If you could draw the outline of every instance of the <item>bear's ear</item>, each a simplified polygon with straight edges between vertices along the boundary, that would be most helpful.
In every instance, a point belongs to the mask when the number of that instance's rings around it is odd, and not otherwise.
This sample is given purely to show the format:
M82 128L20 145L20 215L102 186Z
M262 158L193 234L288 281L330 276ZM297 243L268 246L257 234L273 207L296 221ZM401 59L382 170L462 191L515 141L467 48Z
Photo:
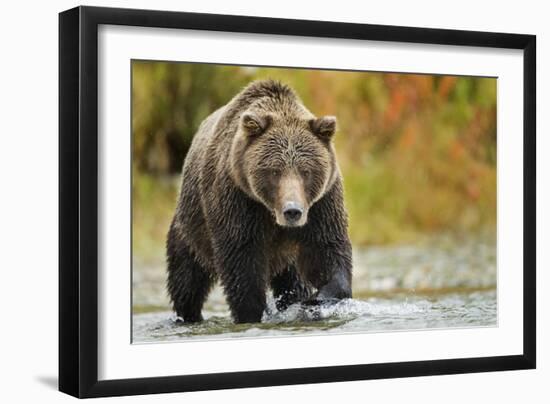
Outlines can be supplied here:
M254 113L245 113L242 117L242 125L246 132L251 136L259 136L267 130L271 123L272 119L270 115L260 116Z
M311 131L320 138L326 140L330 140L334 134L336 130L336 117L332 116L325 116L320 118L312 119L309 122Z

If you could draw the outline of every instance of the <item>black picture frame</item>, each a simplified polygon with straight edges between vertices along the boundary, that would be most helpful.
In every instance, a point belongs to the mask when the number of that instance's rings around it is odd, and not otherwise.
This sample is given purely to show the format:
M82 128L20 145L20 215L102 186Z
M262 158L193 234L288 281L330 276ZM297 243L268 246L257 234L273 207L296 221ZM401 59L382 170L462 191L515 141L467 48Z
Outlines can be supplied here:
M77 7L59 14L59 390L77 397L96 397L314 383L525 369L533 369L536 365L536 153L536 36L528 35L314 21L161 11L84 7ZM521 355L307 368L98 381L98 83L98 28L99 24L200 30L399 42L518 49L523 51L524 68L523 119L524 220L523 303L523 351Z

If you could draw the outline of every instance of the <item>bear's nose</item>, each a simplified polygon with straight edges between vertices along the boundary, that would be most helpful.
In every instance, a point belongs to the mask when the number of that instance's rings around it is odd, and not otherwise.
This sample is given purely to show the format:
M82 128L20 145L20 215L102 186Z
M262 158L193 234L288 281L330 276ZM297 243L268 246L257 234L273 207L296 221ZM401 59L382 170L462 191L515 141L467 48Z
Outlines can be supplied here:
M293 202L288 202L284 204L283 209L283 214L286 220L291 223L296 222L301 218L303 212L303 208L297 203L292 201Z

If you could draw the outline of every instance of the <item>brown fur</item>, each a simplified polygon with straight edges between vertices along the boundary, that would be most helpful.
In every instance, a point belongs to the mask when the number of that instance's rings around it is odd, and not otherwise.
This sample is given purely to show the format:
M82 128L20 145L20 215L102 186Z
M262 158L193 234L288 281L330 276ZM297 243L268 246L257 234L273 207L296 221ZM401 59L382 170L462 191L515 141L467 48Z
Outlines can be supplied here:
M271 287L281 309L296 301L314 298L321 299L351 297L351 246L347 233L347 217L344 209L342 184L331 139L337 123L333 117L315 118L290 88L274 81L259 81L251 84L224 106L212 114L201 124L184 163L182 187L177 207L167 240L168 272L168 289L176 312L186 321L200 321L201 307L214 280L221 281L235 321L240 322L260 321L265 306L266 290ZM290 222L283 211L290 201L303 211L299 220Z

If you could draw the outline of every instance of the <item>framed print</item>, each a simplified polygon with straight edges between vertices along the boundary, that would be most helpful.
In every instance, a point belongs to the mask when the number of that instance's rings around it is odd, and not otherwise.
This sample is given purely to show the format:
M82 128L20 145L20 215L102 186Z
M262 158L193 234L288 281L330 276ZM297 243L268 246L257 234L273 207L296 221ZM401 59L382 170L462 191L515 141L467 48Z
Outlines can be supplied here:
M157 11L80 7L59 14L60 150L59 389L78 398L523 369L536 367L535 312L535 82L536 38L531 35L479 32Z

